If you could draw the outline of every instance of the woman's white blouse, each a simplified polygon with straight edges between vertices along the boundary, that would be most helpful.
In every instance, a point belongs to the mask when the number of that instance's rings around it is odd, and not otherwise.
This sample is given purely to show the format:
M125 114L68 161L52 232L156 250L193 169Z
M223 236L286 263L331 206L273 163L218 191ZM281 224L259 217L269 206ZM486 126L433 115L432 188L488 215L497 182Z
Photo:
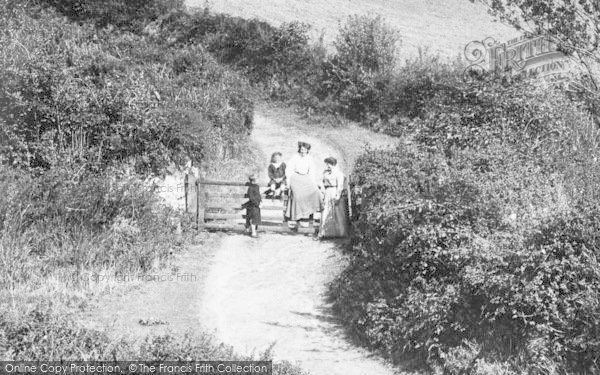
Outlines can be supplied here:
M286 165L286 177L289 181L293 172L302 175L310 175L313 181L318 182L316 176L316 169L314 161L310 155L307 155L303 157L299 154L295 154Z
M330 171L324 171L323 176L323 187L333 186L337 187L336 188L336 194L339 198L344 187L344 182L345 178L343 173L336 167L332 167Z

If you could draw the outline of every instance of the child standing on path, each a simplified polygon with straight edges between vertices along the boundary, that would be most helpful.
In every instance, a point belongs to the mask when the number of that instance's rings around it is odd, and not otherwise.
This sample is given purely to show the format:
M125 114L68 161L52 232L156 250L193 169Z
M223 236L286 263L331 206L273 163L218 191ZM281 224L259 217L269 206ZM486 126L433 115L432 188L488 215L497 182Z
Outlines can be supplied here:
M246 231L250 233L252 237L257 238L257 229L261 222L261 213L260 209L261 205L261 200L260 189L256 182L256 175L253 174L249 176L249 182L245 184L249 187L248 188L247 195L249 200L241 206L246 209Z

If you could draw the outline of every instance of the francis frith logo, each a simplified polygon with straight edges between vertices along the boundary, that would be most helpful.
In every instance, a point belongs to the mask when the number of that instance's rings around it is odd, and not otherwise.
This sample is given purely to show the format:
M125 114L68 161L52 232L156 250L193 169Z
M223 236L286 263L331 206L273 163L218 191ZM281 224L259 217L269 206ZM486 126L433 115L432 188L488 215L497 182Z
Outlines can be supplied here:
M512 76L531 77L564 76L570 69L568 57L558 49L558 46L545 36L524 35L504 43L500 43L491 37L469 43L465 48L464 55L470 65L466 69L467 74L480 74L488 72L498 75L504 75L508 74Z

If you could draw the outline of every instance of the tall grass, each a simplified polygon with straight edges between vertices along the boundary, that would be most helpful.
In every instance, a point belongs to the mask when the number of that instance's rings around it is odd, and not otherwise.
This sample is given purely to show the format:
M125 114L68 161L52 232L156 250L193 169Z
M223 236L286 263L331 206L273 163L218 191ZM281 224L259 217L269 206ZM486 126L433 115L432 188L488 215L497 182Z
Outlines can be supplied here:
M108 334L81 326L74 315L91 307L99 296L116 285L98 280L98 275L135 278L167 262L171 254L189 245L195 234L187 218L162 204L146 181L190 159L206 170L220 171L215 165L245 151L252 126L252 95L246 80L218 63L201 47L183 49L158 39L139 34L147 23L182 5L177 1L26 1L0 0L0 132L0 350L2 360L201 360L243 360L208 335L193 332L184 337L164 336L149 338L142 342L112 340ZM284 362L275 373L298 374L300 370ZM56 9L79 23L73 23L56 13ZM246 163L244 157L228 163Z

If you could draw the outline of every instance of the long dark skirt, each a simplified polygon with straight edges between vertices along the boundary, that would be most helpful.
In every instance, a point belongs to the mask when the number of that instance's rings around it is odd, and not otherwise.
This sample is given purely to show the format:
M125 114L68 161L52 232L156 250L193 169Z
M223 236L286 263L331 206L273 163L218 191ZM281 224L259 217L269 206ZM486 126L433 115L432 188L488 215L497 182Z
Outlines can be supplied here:
M318 236L328 238L344 237L348 236L349 226L349 222L347 206L348 204L346 195L342 195L339 201L335 202L336 188L329 188L325 190L324 205L324 209L321 216L321 223Z

